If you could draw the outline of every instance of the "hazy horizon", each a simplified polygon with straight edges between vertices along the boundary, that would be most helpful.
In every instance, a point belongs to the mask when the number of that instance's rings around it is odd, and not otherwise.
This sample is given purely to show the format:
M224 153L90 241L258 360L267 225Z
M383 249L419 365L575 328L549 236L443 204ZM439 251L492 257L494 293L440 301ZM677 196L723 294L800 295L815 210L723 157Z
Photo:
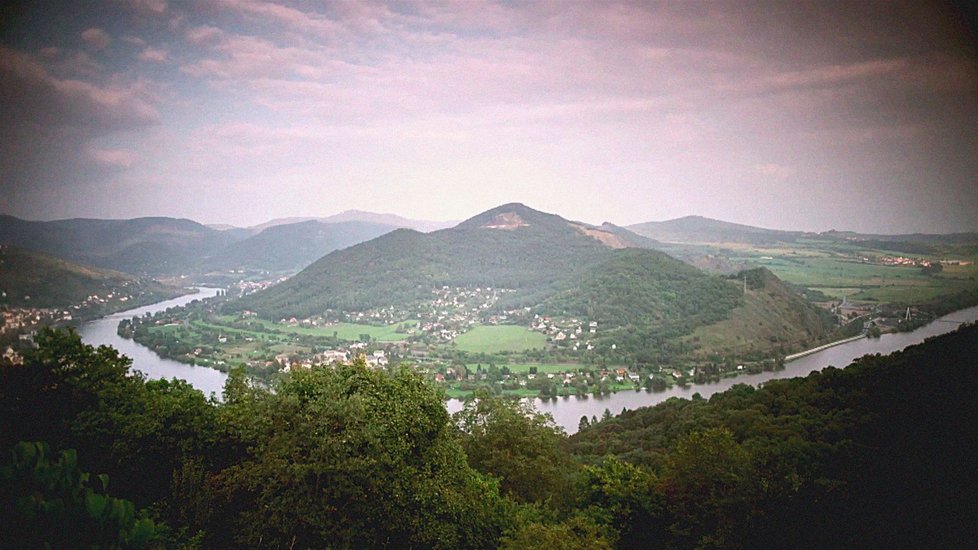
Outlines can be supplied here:
M628 225L695 215L772 229L882 233L978 231L978 68L973 15L943 2L664 2L385 2L316 2L109 0L89 3L7 2L0 11L0 212L28 219L174 217L245 227L285 217L325 217L348 210L389 213L416 220L462 220L504 203L515 202L586 223Z

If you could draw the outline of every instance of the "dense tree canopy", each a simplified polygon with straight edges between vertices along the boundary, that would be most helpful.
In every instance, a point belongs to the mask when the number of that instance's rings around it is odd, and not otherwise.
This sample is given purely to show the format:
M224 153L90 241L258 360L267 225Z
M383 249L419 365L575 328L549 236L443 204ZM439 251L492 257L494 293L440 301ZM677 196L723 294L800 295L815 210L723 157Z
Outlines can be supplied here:
M519 403L482 395L450 418L438 391L409 369L371 370L361 363L296 372L272 388L257 387L236 372L229 377L223 403L210 401L181 381L145 381L129 372L129 361L110 349L84 346L73 332L45 332L24 365L0 367L0 414L10 421L0 424L0 480L4 504L2 546L236 547L667 548L871 547L884 546L966 547L978 537L977 485L971 448L978 435L973 419L978 415L978 327L969 327L890 357L867 356L845 370L830 368L805 378L770 382L760 389L740 385L709 399L671 400L657 406L591 422L569 439L548 418ZM51 529L52 522L70 527L69 531Z

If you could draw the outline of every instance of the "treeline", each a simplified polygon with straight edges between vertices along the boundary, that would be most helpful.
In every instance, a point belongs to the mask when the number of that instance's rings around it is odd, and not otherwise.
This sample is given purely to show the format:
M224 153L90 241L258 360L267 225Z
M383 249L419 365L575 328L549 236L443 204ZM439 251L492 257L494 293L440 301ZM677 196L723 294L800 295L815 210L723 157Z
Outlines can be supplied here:
M408 369L371 370L360 364L296 372L269 391L252 386L238 372L229 377L223 403L208 400L184 382L146 381L129 373L129 361L110 348L92 349L71 332L45 332L23 366L0 367L0 415L17 421L1 424L0 548L34 546L347 548L352 547L510 548L569 548L966 547L978 535L977 488L970 448L976 436L978 327L970 327L890 357L867 357L845 370L829 369L802 379L771 382L758 391L742 385L710 399L675 400L597 422L569 439L548 418L518 403L482 395L452 417L445 410L440 392ZM67 516L75 527L68 535L49 527Z

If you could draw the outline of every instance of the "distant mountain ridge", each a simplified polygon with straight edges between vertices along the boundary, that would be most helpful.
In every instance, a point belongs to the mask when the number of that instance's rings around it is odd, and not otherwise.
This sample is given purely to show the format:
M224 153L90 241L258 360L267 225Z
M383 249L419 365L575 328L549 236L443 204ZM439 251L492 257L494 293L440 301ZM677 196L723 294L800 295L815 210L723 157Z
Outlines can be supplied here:
M256 233L268 228L276 226L311 221L324 223L361 222L390 226L394 228L407 228L422 232L430 232L455 226L457 221L437 221L409 219L395 214L385 213L377 213L358 210L348 210L340 213L324 217L299 217L279 218L248 228Z
M695 215L659 222L646 222L627 226L628 230L658 241L681 243L745 242L755 244L763 244L779 242L792 242L807 233L799 231L775 230L722 221Z
M231 244L204 261L204 270L257 269L272 271L287 271L301 269L330 252L372 239L394 230L393 226L363 222L347 222L325 223L313 220L301 222L271 226L257 234Z
M324 218L283 218L250 228L236 228L222 225L206 226L187 219L149 217L124 220L107 220L79 218L53 221L31 221L0 214L0 243L38 251L76 262L138 275L161 276L202 274L207 272L249 269L279 272L295 272L334 250L349 247L401 227L432 235L459 225L462 230L491 225L514 230L520 225L512 219L491 219L507 212L517 218L523 216L539 225L558 224L568 237L570 230L597 241L609 248L664 248L663 243L714 243L739 242L766 245L806 238L830 239L845 242L856 241L879 248L912 254L932 254L937 246L978 244L978 233L877 235L840 231L816 233L767 229L695 216L621 227L607 222L599 226L571 221L512 203L483 213L460 223L414 220L391 214L381 214L352 210ZM560 265L561 258L552 258Z
M192 220L161 217L136 218L128 220L72 219L49 221L29 221L9 216L0 216L0 243L38 251L84 264L140 275L156 275L181 272L192 269L200 259L214 253L235 240L233 235L209 228Z
M246 269L273 271L296 271L329 252L371 239L395 228L366 222L344 222L328 224L313 221L304 223L279 225L253 235L249 231L238 229L217 230L190 220L160 217L118 220L76 219L49 221L29 221L10 216L0 216L0 243L40 252L87 265L139 275L162 276Z
M781 242L794 242L800 238L815 238L869 242L899 242L935 245L940 244L978 244L978 233L972 232L941 234L912 233L908 234L866 234L849 231L836 231L814 232L770 229L723 221L696 215L692 215L664 221L637 223L625 227L629 230L638 234L661 242L690 244L713 243L747 243L760 245Z

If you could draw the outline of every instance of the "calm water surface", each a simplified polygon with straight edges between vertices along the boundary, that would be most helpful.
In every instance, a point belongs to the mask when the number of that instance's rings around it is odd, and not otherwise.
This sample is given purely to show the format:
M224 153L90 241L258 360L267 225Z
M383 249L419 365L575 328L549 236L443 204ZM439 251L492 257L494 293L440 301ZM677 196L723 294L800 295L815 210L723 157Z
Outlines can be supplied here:
M120 337L117 333L118 324L121 320L156 312L172 307L186 305L192 301L215 296L220 289L214 288L200 288L197 293L183 296L174 299L120 312L83 324L78 330L83 342L94 346L109 345L133 360L133 369L140 371L151 379L183 379L207 395L213 393L220 397L227 374L208 367L194 366L161 357L150 349L131 340Z

